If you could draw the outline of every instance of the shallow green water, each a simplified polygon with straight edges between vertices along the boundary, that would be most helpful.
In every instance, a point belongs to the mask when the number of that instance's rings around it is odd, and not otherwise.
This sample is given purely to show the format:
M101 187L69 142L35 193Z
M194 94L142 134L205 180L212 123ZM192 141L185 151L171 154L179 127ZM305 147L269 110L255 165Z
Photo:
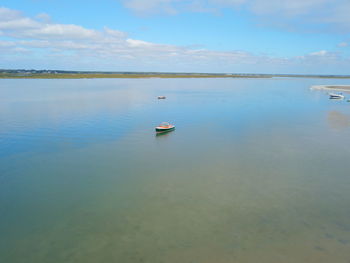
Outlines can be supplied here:
M0 80L0 262L12 263L99 262L183 262L223 262L284 262L350 262L350 102L328 99L326 92L309 90L310 85L325 84L349 84L344 80L304 79L185 79L83 80ZM163 120L176 124L176 131L156 137L153 128ZM167 100L156 100L157 95L167 95Z

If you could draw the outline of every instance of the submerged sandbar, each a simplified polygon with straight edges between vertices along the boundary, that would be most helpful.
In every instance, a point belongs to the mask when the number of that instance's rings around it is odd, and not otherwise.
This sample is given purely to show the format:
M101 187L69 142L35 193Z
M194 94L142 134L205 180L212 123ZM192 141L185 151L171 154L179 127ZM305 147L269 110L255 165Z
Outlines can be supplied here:
M350 85L315 85L310 88L312 89L318 89L335 90L341 90L350 91Z

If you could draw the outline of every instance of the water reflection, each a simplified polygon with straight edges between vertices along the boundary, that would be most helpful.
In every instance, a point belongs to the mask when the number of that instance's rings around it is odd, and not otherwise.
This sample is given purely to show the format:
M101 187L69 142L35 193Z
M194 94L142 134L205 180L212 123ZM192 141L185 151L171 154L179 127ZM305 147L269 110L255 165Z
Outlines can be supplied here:
M168 131L156 132L155 135L157 137L165 137L170 135L170 133L174 132L174 130L170 130Z
M100 262L147 263L197 262L244 263L347 262L350 257L350 191L349 162L350 150L348 146L350 108L348 103L330 101L326 95L311 91L307 88L314 82L326 80L295 79L150 79L146 80L88 80L74 81L48 80L31 82L27 80L0 81L0 176L0 262L23 263L51 262L84 263ZM180 129L173 132L156 134L153 127L163 120L172 120ZM160 103L155 97L160 94L166 94L168 98Z
M327 119L330 126L331 127L335 129L340 129L338 130L344 129L350 127L350 115L342 113L342 112L334 110L330 111L329 111L327 115Z

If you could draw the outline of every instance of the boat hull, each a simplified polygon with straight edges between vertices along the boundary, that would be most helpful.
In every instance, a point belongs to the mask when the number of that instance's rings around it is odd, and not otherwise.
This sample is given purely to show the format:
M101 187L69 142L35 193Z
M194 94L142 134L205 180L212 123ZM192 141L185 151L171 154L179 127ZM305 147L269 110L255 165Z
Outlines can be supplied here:
M344 99L344 96L330 96L330 99Z
M156 132L166 132L175 130L175 127L165 128L157 127L155 128Z
M346 97L344 95L340 94L329 93L329 98L332 99L343 99Z

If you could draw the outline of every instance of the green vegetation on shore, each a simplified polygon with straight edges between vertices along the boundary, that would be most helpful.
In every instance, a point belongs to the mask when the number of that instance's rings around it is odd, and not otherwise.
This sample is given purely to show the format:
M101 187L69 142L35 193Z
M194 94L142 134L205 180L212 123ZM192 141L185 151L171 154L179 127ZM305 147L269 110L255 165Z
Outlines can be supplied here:
M31 79L75 79L90 78L88 79L97 78L247 78L245 77L254 78L270 78L270 76L249 76L218 74L170 74L172 73L166 74L148 74L150 73L145 74L141 73L137 74L138 73L132 74L125 74L121 73L119 74L93 73L72 73L50 74L30 74L26 75L12 74L0 74L0 78Z
M240 74L236 73L230 74L206 73L172 73L150 72L102 72L72 71L50 70L0 70L0 79L62 79L103 78L261 78L284 77L309 78L341 78L350 79L350 75L318 75L284 74Z

